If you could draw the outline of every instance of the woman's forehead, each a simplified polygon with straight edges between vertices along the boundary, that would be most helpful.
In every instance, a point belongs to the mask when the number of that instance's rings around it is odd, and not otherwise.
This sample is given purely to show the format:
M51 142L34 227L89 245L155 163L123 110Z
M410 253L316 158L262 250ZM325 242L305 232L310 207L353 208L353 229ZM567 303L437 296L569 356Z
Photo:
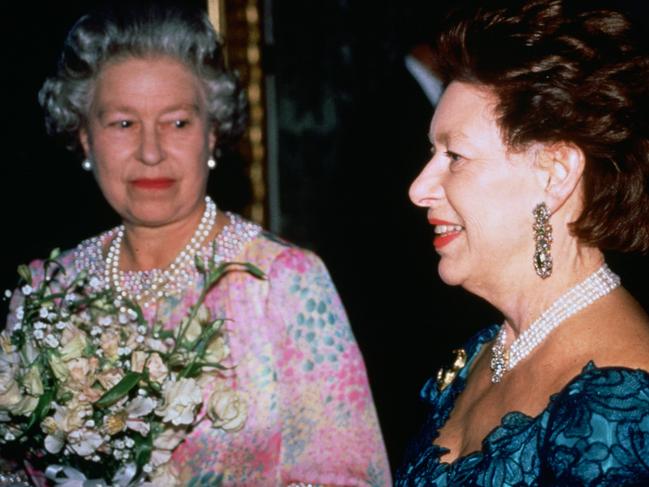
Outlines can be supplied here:
M432 141L441 142L471 140L480 135L488 135L498 134L498 129L494 109L496 102L496 97L487 87L461 82L453 82L446 89L434 114L431 124L429 136Z

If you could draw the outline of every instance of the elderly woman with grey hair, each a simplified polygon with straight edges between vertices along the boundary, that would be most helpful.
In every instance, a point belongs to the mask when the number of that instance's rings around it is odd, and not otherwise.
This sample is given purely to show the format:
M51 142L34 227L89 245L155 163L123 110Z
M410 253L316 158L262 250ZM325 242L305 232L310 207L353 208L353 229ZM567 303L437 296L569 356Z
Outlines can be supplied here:
M205 190L218 145L242 132L245 120L245 100L235 77L224 68L221 44L205 13L154 5L101 10L81 18L68 34L56 74L45 82L39 98L45 110L48 132L65 138L69 147L83 154L82 168L92 173L107 201L122 219L122 225L83 242L60 258L70 279L83 271L101 278L104 286L139 304L147 321L173 330L197 299L203 286L194 258L253 263L265 273L263 281L243 272L231 272L208 293L205 304L213 316L227 318L228 371L223 378L240 398L237 428L213 429L206 419L174 450L170 461L152 474L155 485L187 485L205 478L220 478L223 485L389 485L390 477L385 451L362 358L338 295L324 266L316 255L282 242L237 215L219 211ZM30 267L35 280L44 279L43 261L34 261ZM7 324L10 329L18 323L16 299Z

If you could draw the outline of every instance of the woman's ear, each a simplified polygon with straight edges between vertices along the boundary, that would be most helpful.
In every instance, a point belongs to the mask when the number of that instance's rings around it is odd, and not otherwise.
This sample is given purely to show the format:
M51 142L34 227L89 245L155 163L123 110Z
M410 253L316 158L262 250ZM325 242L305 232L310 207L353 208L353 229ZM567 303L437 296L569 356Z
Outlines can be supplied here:
M85 157L88 158L90 155L90 145L89 136L88 132L86 128L81 128L79 131L79 140L84 152Z
M213 154L215 149L218 138L216 132L217 131L213 128L210 132L208 137L209 151L210 154Z
M582 150L574 144L566 142L557 142L543 147L537 158L537 169L540 173L540 180L544 186L545 200L552 213L563 205L577 189L582 177L585 165L585 156Z

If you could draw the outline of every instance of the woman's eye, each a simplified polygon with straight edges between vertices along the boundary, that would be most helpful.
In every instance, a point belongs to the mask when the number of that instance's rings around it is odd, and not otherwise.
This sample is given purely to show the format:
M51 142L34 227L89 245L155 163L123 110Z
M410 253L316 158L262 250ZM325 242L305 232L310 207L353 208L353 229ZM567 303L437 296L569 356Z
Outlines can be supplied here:
M462 156L458 154L451 151L446 151L446 155L451 162L452 163L458 162L458 161L462 159Z
M123 129L130 128L133 124L133 122L129 120L116 120L118 121L110 122L109 125L110 126Z

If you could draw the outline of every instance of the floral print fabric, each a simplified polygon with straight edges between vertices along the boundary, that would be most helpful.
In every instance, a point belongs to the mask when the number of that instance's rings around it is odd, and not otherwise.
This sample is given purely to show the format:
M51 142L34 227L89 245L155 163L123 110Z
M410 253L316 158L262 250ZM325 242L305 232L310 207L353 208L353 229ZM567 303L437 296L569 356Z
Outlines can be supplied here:
M325 267L316 255L279 241L268 234L261 233L244 244L234 261L253 263L266 273L266 280L260 280L245 272L230 272L208 295L206 303L214 318L227 317L227 335L232 369L225 374L231 386L244 395L248 409L245 425L241 431L228 433L211 428L209 419L202 421L188 438L174 453L171 461L173 469L180 479L180 485L277 486L298 482L352 486L385 486L391 483L388 463L362 357L351 330L343 307ZM200 284L178 296L171 296L144 311L149 322L161 322L170 328L176 326L200 294ZM79 268L72 251L64 254L63 263L72 273ZM37 261L31 266L36 278L42 277L42 264ZM98 244L105 244L111 233L107 232L103 237L93 239ZM87 240L83 245L86 260L89 253ZM101 263L93 262L92 266L99 269Z
M450 415L456 399L465 387L468 370L483 345L495 338L499 327L494 326L484 330L468 342L466 349L469 359L453 384L439 393L435 380L429 380L422 390L421 397L431 405L432 411L420 435L410 445L404 464L397 473L395 486L600 486L649 485L649 372L619 367L598 368L591 362L563 390L551 397L547 408L535 418L519 412L511 412L503 417L500 425L483 440L482 450L459 458L451 464L440 462L439 457L447 451L433 443Z

